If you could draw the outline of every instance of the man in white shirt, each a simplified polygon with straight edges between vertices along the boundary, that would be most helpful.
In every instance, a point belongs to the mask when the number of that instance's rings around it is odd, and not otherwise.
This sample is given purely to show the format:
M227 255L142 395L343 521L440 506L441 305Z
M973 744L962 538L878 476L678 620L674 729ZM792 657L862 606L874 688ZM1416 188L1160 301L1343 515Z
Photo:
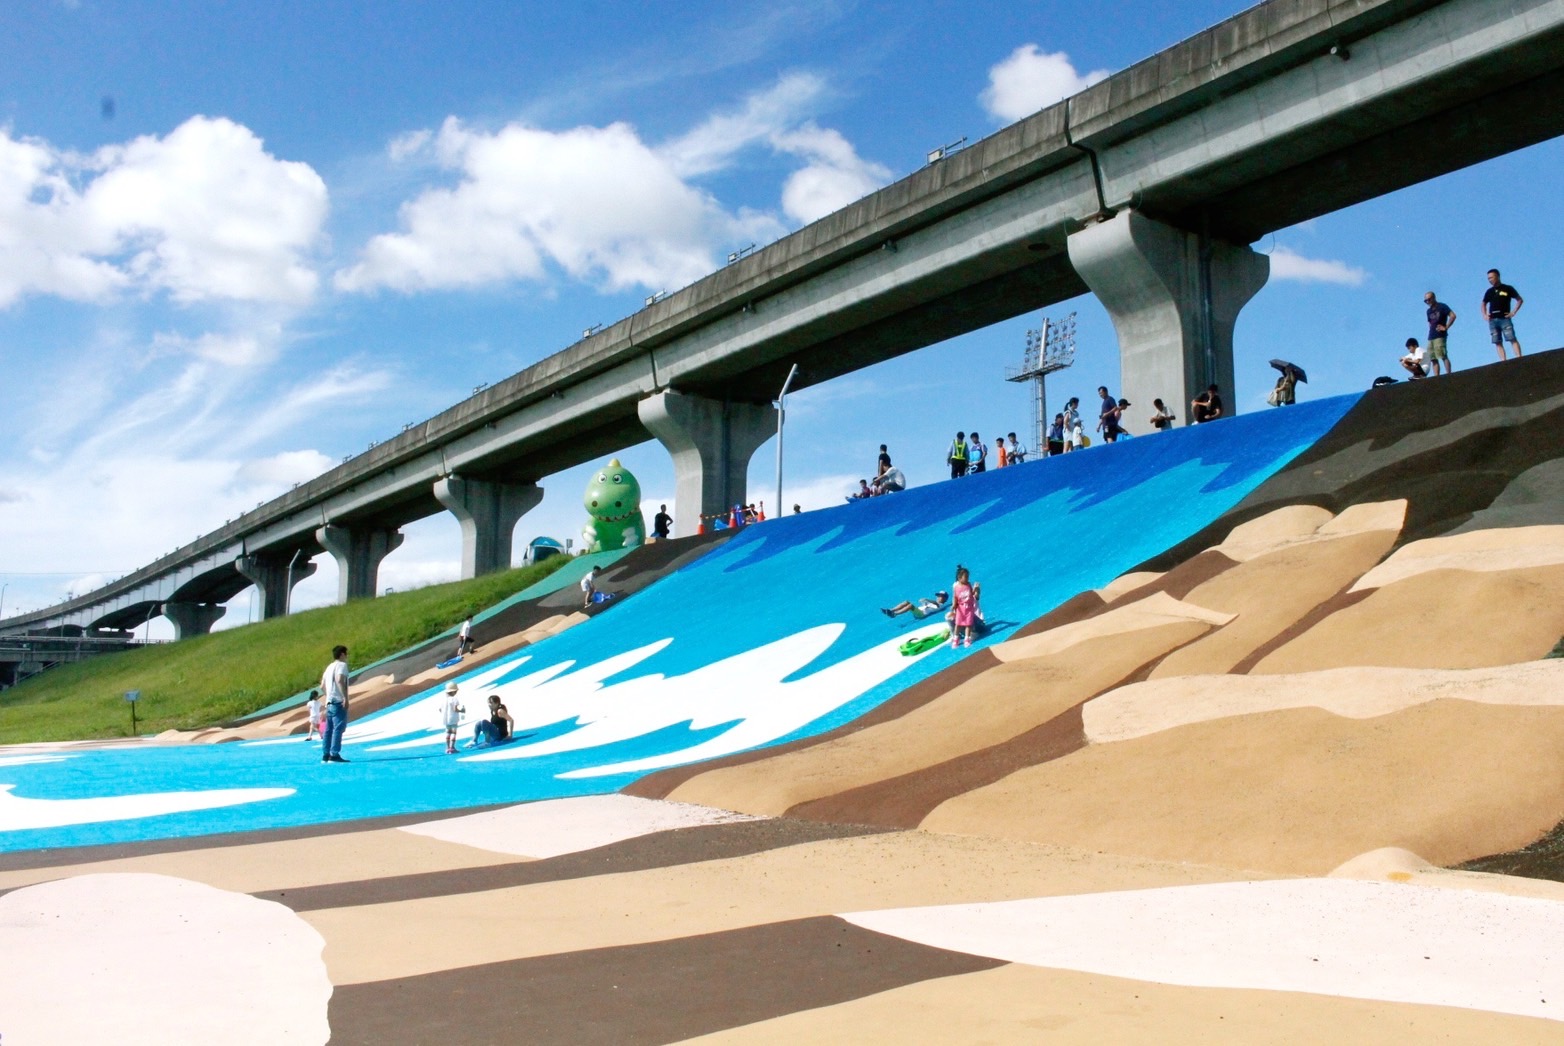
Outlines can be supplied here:
M333 659L323 672L320 688L325 702L326 712L325 727L323 733L323 762L347 763L340 755L341 743L347 720L350 681L347 660L348 648L338 644L332 651Z
M581 578L580 587L584 595L583 609L591 608L596 591L595 582L600 570L599 566L594 566Z

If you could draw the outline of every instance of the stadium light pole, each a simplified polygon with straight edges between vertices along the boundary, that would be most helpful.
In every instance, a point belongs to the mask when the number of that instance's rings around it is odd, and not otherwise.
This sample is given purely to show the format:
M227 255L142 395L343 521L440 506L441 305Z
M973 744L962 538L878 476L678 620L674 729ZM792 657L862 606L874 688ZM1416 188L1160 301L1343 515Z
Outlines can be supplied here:
M798 369L796 363L791 366L790 370L778 397L776 482L777 490L775 514L781 515L783 502L783 432L785 420L785 399Z

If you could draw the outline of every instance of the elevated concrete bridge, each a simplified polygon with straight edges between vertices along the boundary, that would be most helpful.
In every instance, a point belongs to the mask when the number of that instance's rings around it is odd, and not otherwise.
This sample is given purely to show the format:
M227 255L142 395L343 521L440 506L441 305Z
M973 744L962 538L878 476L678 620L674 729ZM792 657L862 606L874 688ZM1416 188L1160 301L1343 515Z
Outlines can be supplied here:
M1232 334L1239 310L1266 281L1269 262L1245 245L1270 232L1546 139L1564 131L1564 0L1269 0L866 197L561 351L109 586L56 607L0 622L0 633L55 626L113 632L162 612L182 635L208 629L228 599L252 583L260 587L266 617L285 612L288 591L322 550L338 559L342 599L373 595L377 566L410 521L448 510L462 522L465 576L508 566L515 523L542 495L539 479L655 436L673 452L681 525L743 498L748 460L775 426L771 398L795 362L801 388L1091 290L1111 312L1120 343L1125 396L1186 401L1210 381L1233 387Z

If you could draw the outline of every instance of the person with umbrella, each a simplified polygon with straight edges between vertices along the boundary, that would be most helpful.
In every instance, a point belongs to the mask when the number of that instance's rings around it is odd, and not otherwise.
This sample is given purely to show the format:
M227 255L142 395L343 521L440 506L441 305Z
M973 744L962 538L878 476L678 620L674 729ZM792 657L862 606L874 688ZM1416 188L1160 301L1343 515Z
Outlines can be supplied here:
M1291 405L1295 403L1295 387L1298 382L1307 382L1306 374L1301 368L1291 362L1279 359L1272 359L1269 364L1281 373L1272 392L1268 397L1268 402L1273 406Z

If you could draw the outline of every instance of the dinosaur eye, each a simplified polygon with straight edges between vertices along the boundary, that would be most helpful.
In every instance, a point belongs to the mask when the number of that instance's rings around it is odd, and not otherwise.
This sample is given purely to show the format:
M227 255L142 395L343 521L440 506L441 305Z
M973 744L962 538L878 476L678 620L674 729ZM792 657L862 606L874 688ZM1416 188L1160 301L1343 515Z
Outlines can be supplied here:
M606 474L600 474L597 478L598 482L606 482Z
M594 499L591 503L591 507L595 508L598 507L598 501Z
M622 481L622 477L618 474L614 474L612 482L615 484L620 484Z
M615 503L615 507L622 507L622 501L616 501Z

